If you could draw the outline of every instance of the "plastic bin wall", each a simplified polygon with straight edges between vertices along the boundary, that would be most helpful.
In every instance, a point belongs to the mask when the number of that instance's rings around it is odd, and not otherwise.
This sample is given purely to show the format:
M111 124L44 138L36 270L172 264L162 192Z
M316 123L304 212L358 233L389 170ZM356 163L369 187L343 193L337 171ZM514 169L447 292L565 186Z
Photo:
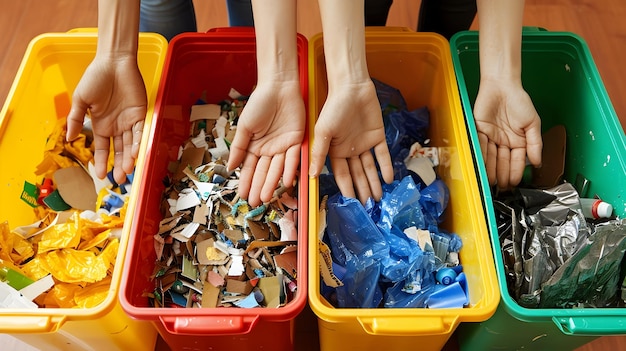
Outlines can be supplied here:
M35 220L34 210L19 199L25 182L36 183L42 181L35 178L34 170L42 159L47 138L56 124L57 118L66 118L70 108L71 96L83 73L95 55L97 38L95 30L79 31L68 33L47 33L34 38L29 45L0 115L0 182L3 187L0 196L0 221L8 220L10 227L32 224ZM109 293L106 300L95 308L83 309L58 309L54 308L26 309L0 309L0 333L10 334L27 343L44 350L154 350L156 330L150 323L129 319L119 304L118 293L130 229L130 225L125 225L123 231ZM141 34L139 39L138 62L147 90L149 107L146 125L150 125L154 103L167 48L167 42L163 37L153 34ZM147 146L147 131L142 141L140 156L136 165L137 172L143 167L143 154ZM138 185L132 191L127 213L131 219L138 190Z
M565 125L567 134L565 180L574 183L579 172L591 181L587 197L598 195L613 205L616 214L622 218L626 213L626 145L624 132L615 113L588 48L583 39L572 33L529 31L523 34L522 55L522 79L524 87L531 97L542 120L543 132L558 124ZM497 311L492 318L482 323L464 324L458 330L459 342L463 350L491 349L504 350L572 350L600 336L626 333L626 314L623 308L567 309L523 309L508 293L504 266L491 195L472 113L472 107L477 94L479 81L478 36L477 32L461 32L451 39L453 59L476 161L486 208L499 285L502 297Z
M286 350L294 348L294 319L306 305L307 277L306 264L308 180L307 173L303 171L299 179L298 258L298 292L295 298L285 306L276 309L262 308L249 309L237 308L153 308L142 294L154 291L154 283L151 279L156 260L153 235L158 232L161 218L160 205L164 188L162 181L167 174L168 162L176 160L179 147L189 136L189 119L191 106L201 97L210 102L217 102L227 98L231 87L243 94L250 94L256 82L256 45L253 31L223 28L203 33L186 33L173 38L170 44L155 108L154 122L149 139L152 146L148 153L141 191L142 195L136 211L126 264L128 268L122 280L120 297L123 308L131 317L152 322L164 340L172 350L247 350L255 349ZM304 36L298 36L298 50L302 93L306 103L308 85L307 76L307 45ZM306 139L302 148L302 165L308 165L308 147Z
M432 33L417 33L401 28L370 29L366 33L366 45L368 68L371 76L399 89L407 102L409 110L427 106L431 115L429 134L432 146L445 147L451 152L450 168L440 168L438 172L450 189L450 201L446 220L442 227L461 236L463 243L460 260L468 277L470 305L461 309L347 309L334 308L320 294L318 240L315 235L309 235L310 278L309 303L318 320L320 344L322 350L341 350L347 345L356 350L405 349L440 350L461 322L486 320L494 313L499 297L484 213L463 116L448 43L443 37ZM322 36L318 35L310 39L309 52L310 105L309 126L310 134L327 94L327 86ZM318 219L319 197L317 180L310 180L310 233L318 233Z

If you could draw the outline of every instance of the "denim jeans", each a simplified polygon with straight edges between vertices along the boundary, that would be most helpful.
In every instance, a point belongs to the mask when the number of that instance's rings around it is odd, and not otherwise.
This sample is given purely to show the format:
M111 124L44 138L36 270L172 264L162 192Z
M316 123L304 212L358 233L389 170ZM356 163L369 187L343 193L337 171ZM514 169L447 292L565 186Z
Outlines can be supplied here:
M161 34L169 41L176 35L185 32L197 32L197 26L193 0L141 0L140 9L140 31L145 32L155 32ZM253 26L252 6L250 0L226 0L229 22L230 26Z

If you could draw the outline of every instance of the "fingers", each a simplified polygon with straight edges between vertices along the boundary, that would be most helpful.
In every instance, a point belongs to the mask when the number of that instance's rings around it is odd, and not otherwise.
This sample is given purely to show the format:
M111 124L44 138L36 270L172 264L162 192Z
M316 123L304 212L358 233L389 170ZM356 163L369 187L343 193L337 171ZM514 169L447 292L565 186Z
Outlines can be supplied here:
M240 172L239 184L238 189L239 196L244 199L248 199L251 188L253 177L259 158L253 154L249 154L243 161Z
M316 128L315 133L316 137L314 137L313 142L311 148L311 157L309 169L309 177L317 177L321 172L324 165L329 148L330 144L331 138L328 134L323 131ZM347 163L346 165L346 172L347 170ZM335 177L336 175L336 169L335 171Z
M271 158L262 156L258 160L254 169L247 169L246 172L251 172L251 184L248 197L247 196L248 202L252 207L258 207L261 203L260 196L261 198L261 192L269 171L271 163ZM241 180L240 185L241 187ZM244 163L245 166L245 160ZM243 168L242 171L243 174Z
M132 128L132 141L131 154L134 159L138 159L140 144L142 139L144 126L144 121L142 120L135 123Z
M246 157L248 145L250 141L251 135L244 129L242 128L237 130L233 142L231 143L227 165L228 170L233 170L238 167L244 162L244 158Z
M509 187L517 186L521 182L526 164L526 149L522 148L518 148L510 150L510 165L508 185Z
M386 141L384 141L375 146L374 151L383 179L385 183L389 184L393 182L394 176L393 164L392 163L388 147ZM376 173L372 173L372 171L366 171L368 175L371 174L378 174Z
M330 160L335 180L340 191L343 196L348 197L355 198L355 192L349 167L347 159L341 158L331 158Z
M101 136L97 134L94 134L94 164L96 172L96 176L101 179L106 178L108 161L110 146L110 138Z
M86 111L87 111L88 107L80 98L75 96L73 100L72 106L69 113L67 117L67 125L66 140L71 141L75 139L79 135L82 130Z
M496 184L497 179L496 177L497 171L498 149L496 144L490 140L486 140L486 147L483 148L486 155L484 159L487 173L488 177L488 181L490 185Z
M297 147L293 146L288 149L285 156L285 162L283 174L283 183L287 186L291 186L296 179L297 171L300 164L300 157L301 145L297 145Z
M124 150L123 136L113 136L114 151L115 149L114 158L113 173L115 181L119 184L123 184L126 180L126 174L132 172L132 160L131 163L131 172L126 172L123 165L125 161L125 156L130 158L130 154L120 150ZM105 168L107 165L105 162Z
M511 151L508 146L499 146L497 149L496 175L498 188L502 189L506 189L509 187L510 179L510 171Z
M541 122L537 116L537 123L534 123L531 127L527 129L526 134L526 152L530 163L537 167L541 166L542 160L542 149L543 145L541 131Z
M360 159L366 180L366 183L368 192L367 196L373 197L375 201L379 201L382 197L382 189L381 184L376 166L373 155L369 151L361 155ZM359 195L359 200L364 204L367 199L366 196L364 200L360 192L357 187L357 192ZM391 177L393 181L393 173Z
M283 173L285 162L285 155L281 154L272 157L270 164L269 169L265 178L265 181L261 190L260 199L263 202L268 202L273 198L274 192L277 187L281 177Z

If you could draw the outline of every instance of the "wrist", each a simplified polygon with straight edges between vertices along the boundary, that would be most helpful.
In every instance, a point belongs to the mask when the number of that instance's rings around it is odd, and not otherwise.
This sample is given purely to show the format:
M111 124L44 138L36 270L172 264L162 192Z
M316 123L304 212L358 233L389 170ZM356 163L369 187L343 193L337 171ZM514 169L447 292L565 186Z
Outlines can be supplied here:
M123 58L125 57L136 58L138 45L139 19L139 0L100 0L98 4L98 32L97 55L102 56L116 58Z

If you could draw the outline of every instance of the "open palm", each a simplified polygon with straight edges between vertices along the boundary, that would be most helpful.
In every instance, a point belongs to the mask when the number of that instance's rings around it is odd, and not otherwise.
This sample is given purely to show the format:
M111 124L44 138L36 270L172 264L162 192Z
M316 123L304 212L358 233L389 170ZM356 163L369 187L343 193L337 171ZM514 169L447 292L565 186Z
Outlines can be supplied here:
M312 148L310 174L314 176L319 174L328 154L335 179L342 194L347 197L357 197L363 204L370 197L379 200L382 196L382 189L376 165L377 160L385 182L389 183L393 181L393 169L386 141L381 109L376 94L375 88L371 80L364 83L337 87L334 91L330 91L315 126L315 135Z
M540 118L529 96L520 84L511 82L489 81L482 81L474 107L474 116L482 154L485 161L489 182L503 189L515 186L521 181L527 157L531 164L537 166L541 164L542 143Z
M72 107L67 118L67 139L71 140L77 136L82 129L85 113L89 110L94 134L94 160L97 176L101 178L106 177L111 142L113 138L114 160L114 177L117 182L121 183L125 182L126 174L133 172L134 162L138 155L139 148L147 106L146 90L135 57L129 57L122 59L95 59L88 67L76 88L73 95Z
M228 168L233 169L241 165L241 171L239 185L239 194L242 198L247 199L250 205L256 207L262 202L270 201L282 176L284 184L291 185L295 180L300 161L300 154L305 128L305 107L300 91L300 83L296 80L294 81L265 83L256 87L243 110L238 122L236 135L231 145Z

